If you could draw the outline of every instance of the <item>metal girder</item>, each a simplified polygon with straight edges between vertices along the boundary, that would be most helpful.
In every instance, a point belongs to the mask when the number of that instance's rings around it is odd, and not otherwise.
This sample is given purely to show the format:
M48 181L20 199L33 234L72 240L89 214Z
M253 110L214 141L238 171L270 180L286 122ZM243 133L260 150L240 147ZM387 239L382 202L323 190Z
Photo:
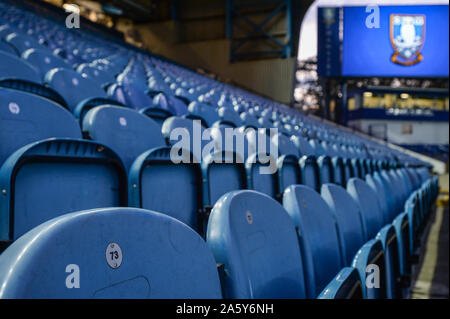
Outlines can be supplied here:
M292 0L259 0L251 1L227 0L226 15L226 34L228 39L230 39L230 61L234 61L267 58L271 57L282 58L291 57L293 53L292 6ZM270 24L275 18L282 16L285 20L285 27L282 33L278 32L277 34L272 33ZM255 14L256 12L261 18L265 15L262 21L254 22L250 16ZM254 48L251 43L257 41L258 47ZM259 7L263 10L256 11Z

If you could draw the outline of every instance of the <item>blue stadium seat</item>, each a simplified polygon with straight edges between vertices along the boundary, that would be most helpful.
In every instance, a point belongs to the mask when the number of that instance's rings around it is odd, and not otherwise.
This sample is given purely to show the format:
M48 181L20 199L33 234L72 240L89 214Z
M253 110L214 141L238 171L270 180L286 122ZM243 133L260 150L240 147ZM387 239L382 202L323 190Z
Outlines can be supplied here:
M43 99L38 96L10 89L0 88L0 166L13 152L26 145L33 142L54 137L81 138L80 128L69 112L63 108L47 99Z
M356 178L351 178L347 185L347 190L354 200L358 203L362 217L363 225L365 230L366 240L374 238L378 239L382 243L385 254L386 272L386 294L388 298L394 298L398 297L398 289L397 280L400 275L400 263L398 255L398 246L397 235L392 224L385 225L383 212L382 212L376 192L367 184L363 180Z
M304 263L305 278L307 290L307 294L309 298L316 298L333 278L335 277L344 266L339 244L341 236L336 225L336 221L328 206L318 193L306 186L302 185L291 185L285 191L283 197L283 206L291 217L295 225Z
M0 38L0 52L3 53L8 53L16 56L17 55L13 47L7 43L3 41Z
M161 129L161 131L169 145L176 147L181 152L184 150L191 153L193 157L192 161L196 163L200 163L202 159L203 147L207 144L206 140L202 139L204 129L200 122L195 120L174 116L165 120ZM177 131L173 130L177 129Z
M67 104L60 94L48 87L44 85L38 83L25 80L17 79L5 79L0 81L0 87L19 91L23 93L27 93L31 94L36 95L43 98L48 99L66 109L69 110Z
M10 54L0 51L0 80L5 79L18 79L25 80L38 83L42 83L41 79L37 70L33 66L19 58Z
M83 120L82 127L83 133L91 139L109 146L120 156L126 168L129 169L136 158L144 152L156 147L165 146L165 141L157 123L134 110L122 107L110 106L99 106L90 110L85 116Z
M113 75L106 71L98 69L98 68L85 63L80 65L77 68L77 72L81 74L85 74L91 79L98 83L100 85L105 85L105 84L114 82L115 79Z
M47 220L66 213L84 209L104 207L123 206L127 205L126 194L126 173L121 161L114 152L102 144L76 139L61 138L57 139L53 138L29 144L14 152L5 162L0 170L0 188L5 191L6 196L0 197L0 205L1 209L0 240L11 241L15 240L26 232ZM33 210L37 211L31 214Z
M261 127L256 116L253 115L247 112L242 112L240 115L241 120L245 127L251 127L255 129L259 128Z
M224 107L220 107L217 111L218 114L220 118L221 119L214 124L215 126L234 127L239 127L243 124L242 120L237 112L235 112L232 108Z
M131 168L129 174L129 202L130 206L139 207L154 210L170 216L179 220L201 233L203 233L203 226L202 221L198 213L202 207L201 196L201 173L199 164L189 162L189 156L185 158L171 154L171 148L167 147L161 147L147 151L138 157Z
M138 110L145 109L153 107L153 102L151 98L141 90L137 87L130 85L118 84L114 84L108 87L108 94L112 99L116 100L129 107Z
M320 185L328 183L334 183L334 174L333 165L332 161L330 157L326 155L322 155L317 158L317 165L319 169L319 183Z
M377 196L374 190L362 180L357 178L351 178L347 185L347 191L358 204L362 215L362 219L365 238L367 240L374 238L380 229L385 225L384 220L384 216L379 205L379 201Z
M304 156L300 158L299 163L301 174L302 184L307 186L317 191L321 190L320 189L320 173L318 165L315 156Z
M0 298L42 298L97 299L134 298L138 299L157 298L199 298L203 299L221 298L220 284L214 259L201 237L181 222L159 213L135 208L105 208L72 213L58 217L40 225L22 236L0 256ZM44 270L37 275L35 270ZM33 213L40 212L34 208Z
M205 125L208 127L212 127L214 123L220 120L220 119L215 109L209 105L194 101L189 104L188 109L189 113L188 117L192 119L199 119L203 121L207 124Z
M228 151L218 151L208 155L202 159L201 167L202 173L203 214L207 217L210 211L218 199L223 195L231 191L245 189L247 188L246 181L246 174L245 167L242 160L238 161L236 159L240 156L235 153Z
M48 71L54 68L71 68L64 60L54 55L50 52L46 50L38 49L29 49L22 53L22 57L23 59L28 62L36 68L39 72L43 81L45 76Z
M367 173L365 180L365 181L372 189L376 194L378 199L379 205L380 208L383 215L383 224L387 224L392 222L393 218L396 217L391 214L390 215L389 207L387 203L387 198L384 186L376 179L371 175Z
M44 46L40 44L37 40L29 36L16 33L12 33L12 34L7 35L6 40L10 45L14 47L16 51L19 56L21 55L27 50L32 48L37 49L47 50Z
M248 148L244 145L245 150L247 151L245 164L247 177L247 187L254 190L265 194L274 198L277 196L277 180L276 176L278 153L278 147L266 133L266 129L259 129L257 130L251 129L246 131L245 136L245 140L248 144Z
M59 68L57 69L52 69L46 74L45 79L46 84L62 95L68 104L69 107L73 112L79 103L85 103L89 100L95 98L106 98L106 94L98 84L92 80L91 80L72 70Z
M301 182L300 168L299 167L298 150L294 143L287 137L282 134L277 134L272 137L272 142L278 145L279 151L279 156L277 162L277 192L276 196L278 200L282 200L282 195L287 187L291 185L300 184Z
M363 299L363 292L362 285L358 271L354 268L346 267L339 272L333 280L329 283L318 297L318 299Z
M245 190L232 192L222 196L212 210L208 224L207 237L207 244L215 256L216 262L224 264L226 276L222 282L225 298L306 298L306 292L303 274L302 259L296 237L295 226L282 206L274 200L267 196L254 191Z
M324 184L321 188L321 195L329 206L336 219L337 224L342 235L341 241L339 242L341 246L342 257L346 265L351 265L353 259L358 251L366 241L363 230L363 224L362 217L358 205L345 189L340 186L332 184Z

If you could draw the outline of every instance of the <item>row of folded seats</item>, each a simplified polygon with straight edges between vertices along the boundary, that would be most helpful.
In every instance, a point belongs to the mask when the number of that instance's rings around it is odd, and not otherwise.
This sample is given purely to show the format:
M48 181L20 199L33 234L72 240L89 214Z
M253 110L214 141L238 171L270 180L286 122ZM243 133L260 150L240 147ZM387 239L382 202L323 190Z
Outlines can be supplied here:
M430 176L427 168L417 168L366 158L345 158L340 156L318 155L310 141L300 135L286 136L281 133L273 136L267 130L249 131L243 125L232 138L244 140L244 148L238 149L220 137L226 136L227 123L218 123L211 132L212 147L206 154L182 147L171 155L183 134L170 136L174 130L180 128L189 135L189 146L195 144L194 136L201 136L205 128L190 117L171 116L161 124L130 108L107 105L93 107L86 112L80 124L66 108L40 96L9 88L0 88L0 241L4 251L0 256L0 297L104 297L217 298L342 298L346 297L395 298L405 296L412 261L415 254L422 225L437 194L437 179ZM114 270L95 264L108 242L119 243L127 263ZM80 265L88 274L79 290L68 290L58 278L65 276L63 263ZM268 166L259 159L273 154L258 153L260 142L266 140L267 150L276 146L279 156L274 158L277 168L276 174L262 174L259 168ZM380 284L368 289L366 282L371 265L376 265L380 275ZM105 207L135 207L140 209L126 208L97 209Z

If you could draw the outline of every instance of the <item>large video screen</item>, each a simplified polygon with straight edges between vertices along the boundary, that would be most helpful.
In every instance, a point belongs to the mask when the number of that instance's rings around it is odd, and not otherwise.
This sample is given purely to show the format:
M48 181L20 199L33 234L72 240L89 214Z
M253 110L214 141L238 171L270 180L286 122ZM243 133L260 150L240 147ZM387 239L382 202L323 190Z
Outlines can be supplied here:
M342 74L342 76L418 77L449 77L449 7L445 5L431 5L429 6L378 6L379 10L362 7L343 7Z

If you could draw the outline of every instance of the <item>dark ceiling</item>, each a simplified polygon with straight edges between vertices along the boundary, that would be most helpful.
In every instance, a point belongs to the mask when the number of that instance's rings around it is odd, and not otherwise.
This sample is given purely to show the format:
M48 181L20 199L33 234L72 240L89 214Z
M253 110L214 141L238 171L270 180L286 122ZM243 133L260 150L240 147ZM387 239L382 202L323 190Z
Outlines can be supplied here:
M120 9L122 12L122 16L129 18L138 23L153 21L165 20L170 18L171 0L96 0L100 3L105 6L111 6ZM114 15L109 10L108 14Z

